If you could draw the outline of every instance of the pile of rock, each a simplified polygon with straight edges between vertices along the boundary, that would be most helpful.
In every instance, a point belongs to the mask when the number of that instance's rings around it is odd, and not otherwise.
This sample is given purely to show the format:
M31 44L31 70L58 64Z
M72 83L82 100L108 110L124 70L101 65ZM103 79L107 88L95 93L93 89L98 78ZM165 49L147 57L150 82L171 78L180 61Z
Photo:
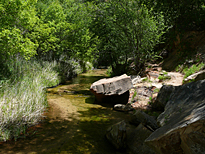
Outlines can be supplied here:
M107 132L106 136L117 149L122 149L126 148L130 153L154 153L159 154L170 153L168 154L183 153L192 154L205 153L205 97L205 80L201 80L199 81L190 83L180 86L163 86L160 91L156 101L157 105L164 109L164 112L159 115L156 122L154 118L141 111L137 110L130 116L130 120L126 122L124 121L110 127Z
M108 128L106 135L106 137L114 147L118 150L125 150L125 149L130 153L145 153L154 154L155 152L149 147L144 143L145 139L149 137L152 133L152 132L158 128L158 126L155 119L152 117L141 111L136 111L130 118L128 121L122 121Z
M205 153L205 126L204 128L205 122L205 80L201 80L201 81L189 83L182 86L177 87L171 94L169 99L165 106L165 111L158 117L157 121L161 127L154 132L147 138L145 142L150 146L158 153L193 153L191 154L198 153Z
M97 102L105 102L110 101L115 103L115 109L119 111L130 111L130 118L126 121L122 121L112 126L107 130L106 137L118 150L125 149L131 153L140 153L159 154L170 153L168 154L183 153L192 154L205 153L205 87L205 80L200 80L196 82L193 82L178 86L163 85L159 92L155 101L152 105L153 109L164 111L156 119L139 110L135 110L130 103L127 104L129 96L129 91L132 87L134 82L140 84L142 80L137 76L135 79L125 75L113 78L100 80L92 84L91 91L95 94ZM138 94L148 97L152 94L153 90L148 87L138 86L136 90Z

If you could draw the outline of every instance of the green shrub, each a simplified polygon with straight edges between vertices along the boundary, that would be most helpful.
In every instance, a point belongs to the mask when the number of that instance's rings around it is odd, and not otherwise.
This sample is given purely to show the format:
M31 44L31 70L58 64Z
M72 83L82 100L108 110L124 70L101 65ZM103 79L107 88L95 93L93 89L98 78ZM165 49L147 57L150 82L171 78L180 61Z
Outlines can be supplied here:
M180 72L183 66L184 65L178 65L175 70L177 71L175 72Z
M167 75L159 75L158 79L161 80L167 80L171 79L171 77Z
M56 64L55 69L59 74L61 82L63 83L69 79L73 78L74 77L78 74L82 73L83 70L82 69L79 63L79 62L74 59L72 59L68 60L60 61Z
M155 88L153 92L156 93L157 93L161 90L159 88Z
M144 82L148 81L148 77L145 77L145 78L141 80Z
M153 104L153 99L150 95L148 104L151 105Z
M92 63L88 62L86 62L85 68L86 66L86 71L91 70L93 67Z
M107 70L106 74L110 77L114 76L112 69L112 67L110 65Z
M162 80L167 80L171 79L171 78L166 71L162 71L162 73L160 73L160 75L158 77L159 80L164 81Z
M190 67L191 68L185 67L182 72L184 73L184 78L186 78L191 75L202 69L204 67L204 63L199 63L201 64L195 65L195 64Z
M137 95L137 91L135 90L133 95L131 99L131 103L134 103L134 99Z

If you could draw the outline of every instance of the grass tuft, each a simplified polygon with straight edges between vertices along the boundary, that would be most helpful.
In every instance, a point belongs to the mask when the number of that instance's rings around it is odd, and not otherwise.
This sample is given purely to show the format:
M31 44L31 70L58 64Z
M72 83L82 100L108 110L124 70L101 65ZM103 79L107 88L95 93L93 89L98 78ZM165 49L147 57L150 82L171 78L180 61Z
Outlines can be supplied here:
M58 64L55 62L42 62L40 63L36 61L26 61L21 59L17 59L19 60L10 64L10 69L12 72L10 79L5 82L1 82L0 91L0 140L5 141L11 138L17 139L21 133L25 133L25 130L30 126L37 124L43 118L43 113L46 109L47 105L46 94L45 88L51 86L57 85L60 82L58 74L54 69Z

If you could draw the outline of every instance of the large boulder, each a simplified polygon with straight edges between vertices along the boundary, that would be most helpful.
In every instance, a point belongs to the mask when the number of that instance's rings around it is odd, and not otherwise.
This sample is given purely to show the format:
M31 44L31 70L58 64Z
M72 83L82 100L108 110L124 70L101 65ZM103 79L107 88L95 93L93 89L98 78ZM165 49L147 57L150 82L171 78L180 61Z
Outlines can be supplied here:
M128 124L124 121L122 121L120 122L115 124L108 128L107 132L106 133L106 137L111 144L118 150L123 151L121 150L126 150L126 153L133 154L133 153L146 154L154 154L155 152L149 147L144 143L145 139L153 132L149 130L149 129L143 126L143 124L139 124L137 127L133 125Z
M149 137L152 132L153 131L151 131L144 126L143 124L140 124L136 127L134 127L130 125L127 126L127 153L130 154L155 154L155 153L151 148L147 146L144 142L147 137Z
M117 150L124 149L125 149L127 144L126 141L127 136L126 133L126 125L125 121L122 121L118 123L113 125L107 129L106 136L106 137L111 144L112 142L112 144Z
M139 110L136 110L136 111L131 117L129 121L130 123L137 126L141 123L142 124L147 128L152 131L153 131L159 128L158 124L157 126L157 121L155 119L144 112Z
M159 111L164 111L164 109L171 96L172 93L178 88L177 86L167 85L163 85L160 90L155 101L152 105L152 108Z
M111 78L106 79L102 79L95 82L91 85L90 90L95 96L97 101L100 102L112 102L113 104L118 103L127 103L129 98L129 88L130 90L133 86L131 78L125 74L123 75Z
M170 153L168 154L183 153L192 154L205 153L205 111L205 80L189 83L178 87L173 93L170 98L165 107L165 111L158 117L158 123L162 126L154 132L147 138L145 142L155 150L158 154Z

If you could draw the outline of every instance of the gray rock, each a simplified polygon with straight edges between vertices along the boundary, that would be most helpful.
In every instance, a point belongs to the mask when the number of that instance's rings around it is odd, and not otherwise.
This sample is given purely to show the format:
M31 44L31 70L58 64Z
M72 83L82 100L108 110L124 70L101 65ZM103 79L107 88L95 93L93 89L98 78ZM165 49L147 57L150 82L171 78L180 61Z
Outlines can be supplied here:
M130 119L130 123L133 124L137 126L141 123L152 131L153 131L159 128L158 124L157 126L157 121L155 119L144 112L139 110L135 110L137 111L132 115Z
M204 70L200 72L200 75L199 73L195 79L195 81L204 80L205 78L205 70Z
M152 87L149 87L143 86L141 87L136 87L137 96L140 95L150 98L148 97L152 97L152 92L153 94Z
M117 103L126 103L128 102L129 94L129 89L131 89L133 87L132 82L130 77L125 74L117 77L105 79L102 79L95 82L91 85L90 90L95 96L97 101L100 102L109 102L107 101L114 102L114 101ZM108 96L114 96L114 98L110 97ZM119 99L116 97L121 96Z
M141 77L139 76L134 76L136 77L131 76L132 82L133 85L139 83L143 82L142 81Z
M205 70L201 70L203 71L200 71L191 75L184 79L183 85L184 84L188 83L192 81L197 81L205 79Z
M144 143L145 139L153 132L151 131L145 127L144 128L143 124L140 124L136 127L131 127L133 126L128 125L127 130L127 153L132 154L154 154L155 152L149 147Z
M118 104L114 105L114 110L119 111L126 112L134 110L131 104L127 103L129 104L123 105L125 104Z
M120 95L124 93L133 87L132 82L130 77L125 74L123 75L111 78L107 78L99 80L95 82L91 85L90 89L96 92L97 93L101 93L105 95L116 95L114 94Z
M179 87L174 91L166 105L165 110L158 118L158 123L162 126L154 132L147 138L145 142L156 151L156 153L162 154L167 153L171 154L180 153L194 154L205 153L205 127L204 129L205 121L205 80L201 80L201 81L189 83Z
M172 94L177 88L177 86L165 85L163 85L159 92L155 101L152 105L152 108L156 110L163 111Z
M126 125L125 121L122 121L118 123L113 125L110 127L108 129L106 133L106 137L112 144L115 148L119 150L120 149L125 149L126 147L126 137L127 139L126 132Z
M163 85L162 83L152 83L152 86L157 87L155 88L161 89Z
M130 75L131 80L132 80L136 78L142 78L138 75Z

